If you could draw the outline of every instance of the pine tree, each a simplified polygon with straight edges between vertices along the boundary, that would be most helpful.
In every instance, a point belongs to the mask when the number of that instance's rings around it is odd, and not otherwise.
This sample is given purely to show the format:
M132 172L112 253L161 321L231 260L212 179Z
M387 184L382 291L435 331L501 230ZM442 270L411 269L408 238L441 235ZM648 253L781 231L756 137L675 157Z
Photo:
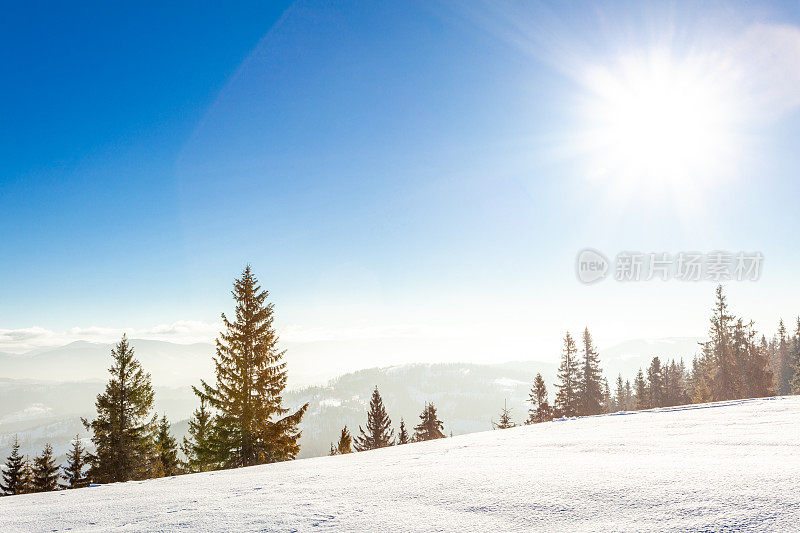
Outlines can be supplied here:
M791 353L791 362L792 378L790 384L790 393L795 395L800 394L800 315L796 322L796 327L793 339Z
M25 494L33 492L33 471L31 463L29 456L26 455L24 460L19 482L19 494Z
M48 443L43 450L41 454L35 458L32 471L32 492L47 492L57 490L59 485L58 482L60 476L59 472L60 468L55 462L52 446Z
M360 436L355 438L354 447L356 451L362 451L375 449L392 445L393 431L391 428L391 421L386 411L380 394L376 385L371 397L367 421L366 431L359 425Z
M729 312L727 302L720 284L716 290L716 299L709 332L709 341L703 345L702 355L693 370L693 400L697 403L726 400L737 397L737 370L735 366L735 355L733 351L733 317Z
M552 418L552 414L550 406L548 402L548 392L544 381L540 373L537 373L529 397L531 404L527 424L547 422Z
M87 460L87 456L86 451L82 444L80 437L76 434L72 448L67 454L67 464L64 468L63 479L67 482L61 484L61 488L68 489L81 488L89 485L89 481L84 471Z
M91 423L83 420L85 427L93 432L92 440L97 451L89 457L91 465L89 474L92 479L102 483L107 483L148 478L151 474L151 460L153 449L152 435L156 417L150 417L154 399L154 394L149 373L144 372L124 334L121 340L112 351L113 365L109 370L111 377L103 393L97 396L96 406L98 415Z
M217 414L214 420L214 462L225 468L241 467L287 460L295 458L300 448L298 441L301 434L298 426L309 405L304 405L292 414L282 405L282 394L286 385L286 364L283 360L285 352L278 349L278 337L274 329L274 305L267 302L268 291L262 290L248 264L240 279L235 280L232 294L236 303L235 309L236 319L231 323L223 312L222 320L226 329L216 341L217 348L215 358L216 388L203 381L200 389L194 388L196 394L207 401Z
M403 417L401 418L400 426L397 439L397 444L399 445L406 444L410 442L410 438L405 426Z
M21 446L16 435L12 447L11 455L7 458L5 466L2 473L3 481L0 485L0 489L6 495L16 495L24 493L25 480L24 479L24 460L19 451Z
M559 383L556 384L557 390L555 401L555 405L558 416L567 417L577 416L580 408L579 377L579 364L577 358L577 349L574 340L568 331L564 340L564 345L561 364L559 368L558 375Z
M180 473L180 463L178 457L178 449L176 440L170 433L170 425L165 415L163 415L159 422L155 438L155 444L156 456L154 460L156 464L156 468L161 477L167 477L176 475Z
M602 405L601 405L603 413L609 413L614 412L615 408L613 399L608 381L604 376L602 383L602 388L603 394Z
M414 435L413 440L416 442L436 439L445 438L443 431L443 424L438 418L437 412L433 403L426 403L420 417L421 422L414 429Z
M181 449L186 458L184 465L185 470L192 473L212 470L216 469L215 456L213 445L213 422L211 418L211 414L207 409L207 402L206 398L201 398L200 407L194 411L193 415L188 424L188 437L184 436Z
M625 386L622 377L621 372L616 380L615 399L615 406L618 411L624 411L628 409L626 398Z
M664 388L661 364L659 357L654 357L647 372L647 389L648 401L647 405L651 408L663 406L664 394Z
M634 406L633 397L633 392L630 380L626 380L625 385L625 410L633 410Z
M511 418L511 410L507 406L507 402L504 402L504 406L502 410L500 415L499 422L497 423L492 422L493 428L496 429L506 429L515 427L516 425Z
M578 414L582 416L600 414L603 410L603 390L602 377L599 365L599 357L587 327L583 333L583 357L581 363L578 380L578 385L580 401L579 403Z
M788 337L786 328L782 319L779 322L776 346L776 357L778 362L777 391L778 395L786 395L791 393L791 383L793 371Z
M347 454L352 453L351 445L352 443L352 438L346 425L345 425L341 431L340 438L336 447L336 454Z
M770 352L769 345L764 335L762 335L760 343L758 345L757 352L754 356L751 364L756 376L753 380L753 384L751 393L753 397L763 397L773 395L775 390L774 385L774 377L770 361Z
M330 443L330 448L329 455L332 456L333 456L337 455L337 451L335 446L333 442Z
M640 368L635 378L634 385L636 404L636 409L640 410L650 408L647 388L642 369Z

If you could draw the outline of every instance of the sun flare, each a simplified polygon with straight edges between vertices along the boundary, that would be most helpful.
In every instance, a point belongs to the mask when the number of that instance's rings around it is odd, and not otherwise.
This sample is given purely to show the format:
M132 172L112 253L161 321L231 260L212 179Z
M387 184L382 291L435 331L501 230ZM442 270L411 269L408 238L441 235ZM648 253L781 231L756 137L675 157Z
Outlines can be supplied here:
M582 150L589 152L589 176L606 180L628 193L634 188L659 193L666 189L695 192L727 176L735 166L736 149L735 118L737 110L729 93L731 85L724 78L725 67L691 57L678 62L667 53L650 52L646 54L625 57L612 66L590 68L585 78L589 96L585 101Z

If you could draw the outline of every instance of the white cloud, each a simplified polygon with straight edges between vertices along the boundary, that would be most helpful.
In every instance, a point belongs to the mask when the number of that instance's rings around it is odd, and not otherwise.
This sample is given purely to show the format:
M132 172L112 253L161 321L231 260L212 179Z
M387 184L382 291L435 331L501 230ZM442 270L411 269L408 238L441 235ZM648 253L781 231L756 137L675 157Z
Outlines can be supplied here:
M222 324L188 320L181 320L168 324L162 324L147 328L114 328L94 326L83 327L79 326L73 327L65 331L54 331L37 326L25 328L0 330L0 351L15 353L22 353L39 348L59 346L80 340L94 342L113 342L117 340L125 333L130 338L160 340L183 344L198 342L211 342L217 336Z

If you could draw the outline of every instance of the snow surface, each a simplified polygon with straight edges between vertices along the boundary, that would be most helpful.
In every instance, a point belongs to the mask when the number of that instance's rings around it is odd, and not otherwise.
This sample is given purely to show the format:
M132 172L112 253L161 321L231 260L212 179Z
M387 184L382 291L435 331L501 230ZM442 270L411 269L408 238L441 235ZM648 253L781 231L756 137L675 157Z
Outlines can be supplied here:
M86 489L0 498L0 531L166 531L308 531L327 528L349 531L516 531L797 531L800 526L800 396L707 404L583 418L475 434L343 456L317 458L249 468L93 487Z

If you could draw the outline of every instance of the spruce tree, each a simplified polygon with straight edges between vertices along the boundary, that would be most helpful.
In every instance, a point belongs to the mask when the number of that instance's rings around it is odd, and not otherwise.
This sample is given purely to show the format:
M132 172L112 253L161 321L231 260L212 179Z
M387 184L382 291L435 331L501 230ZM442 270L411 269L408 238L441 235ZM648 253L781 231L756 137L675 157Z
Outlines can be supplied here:
M624 411L628 409L627 405L625 387L622 377L621 372L616 380L615 399L615 406L618 411Z
M401 416L400 426L397 439L397 444L400 445L406 444L410 442L410 437L404 424L404 420Z
M79 435L75 435L72 448L67 454L67 465L63 468L64 472L61 477L67 482L61 484L61 488L68 489L81 488L89 485L89 479L84 472L87 460L87 456L86 451L80 439Z
M176 440L170 433L170 425L165 415L163 415L159 423L155 438L155 443L157 471L160 475L155 477L166 477L176 475L180 473L180 463L178 457L178 449Z
M345 425L341 431L340 438L337 444L336 449L336 454L347 454L352 453L351 445L352 443L352 438L346 425Z
M134 358L134 352L124 334L121 340L112 351L113 364L109 370L111 377L103 393L99 394L96 402L97 418L90 422L83 420L85 427L93 432L92 440L97 450L88 457L91 464L89 475L96 482L107 483L149 478L152 472L153 441L152 436L156 418L150 414L153 407L154 394L149 373L144 372L138 360Z
M580 401L578 409L578 414L582 416L600 414L603 410L603 388L602 377L599 365L599 357L587 327L583 333L583 355L579 372L578 384Z
M791 393L791 384L793 371L791 358L789 341L786 328L782 319L781 318L778 329L776 347L776 357L778 362L777 391L778 395L786 395Z
M614 411L614 405L608 381L604 376L602 383L603 396L602 405L602 413L609 413Z
M25 482L24 475L24 460L21 454L19 453L20 445L16 435L12 447L11 455L7 457L6 463L3 469L2 474L3 481L0 485L0 489L6 495L16 495L24 493Z
M420 423L414 429L414 435L413 440L416 442L437 439L446 437L443 431L443 422L439 420L436 409L433 403L426 403L420 417Z
M188 424L188 437L184 436L181 449L186 458L184 466L187 471L192 473L213 470L216 466L213 445L213 422L210 413L207 408L207 399L201 398L200 407L194 411L193 415Z
M58 481L60 477L59 471L60 467L56 465L52 446L48 443L39 456L35 457L32 472L32 476L31 487L33 492L47 492L57 490L59 487Z
M376 385L371 397L366 426L366 431L359 425L360 436L356 437L354 441L354 447L356 451L362 451L375 449L392 445L393 431L391 428L391 421L386 411L380 394Z
M527 424L547 422L552 418L552 414L550 406L548 402L548 392L544 381L540 373L537 373L529 397L531 404Z
M631 385L630 380L626 380L625 385L625 410L631 410L634 408L633 395L633 390Z
M29 456L26 455L24 460L22 469L20 477L19 488L19 494L24 494L31 493L33 489L33 471L31 462Z
M647 383L648 405L650 408L663 407L664 389L662 370L659 357L654 357L652 360L647 372Z
M492 422L494 429L506 429L511 428L517 425L512 421L511 416L511 412L509 408L507 408L507 402L504 402L504 406L501 412L500 417L498 423Z
M636 409L641 410L650 408L647 388L642 369L640 368L635 378L634 385L636 404Z
M248 264L239 279L235 279L232 294L236 303L235 320L230 321L223 312L222 319L225 329L216 342L215 370L217 386L212 386L203 381L200 388L194 388L196 394L216 410L213 435L214 462L224 468L241 467L294 459L300 448L298 441L301 434L298 426L309 405L303 405L293 413L283 405L282 394L286 385L287 374L283 351L278 349L278 337L274 329L274 305L267 302L269 292L261 289Z
M577 359L577 349L574 340L568 331L564 339L564 345L561 364L558 371L559 384L556 384L557 390L555 401L555 407L558 416L565 417L572 417L577 415L580 409L579 372L579 363Z
M800 394L800 317L797 317L795 333L794 333L791 352L791 364L792 378L790 384L790 393L795 395Z

